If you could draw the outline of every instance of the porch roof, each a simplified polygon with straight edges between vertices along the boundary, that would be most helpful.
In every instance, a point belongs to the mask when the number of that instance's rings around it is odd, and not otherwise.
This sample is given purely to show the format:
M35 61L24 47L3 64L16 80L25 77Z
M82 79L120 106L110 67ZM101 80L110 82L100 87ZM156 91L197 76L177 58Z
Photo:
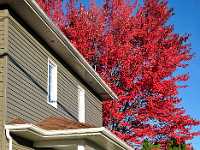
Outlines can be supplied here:
M9 125L5 125L5 129L9 130L11 133L28 140L33 141L33 146L37 148L54 148L58 150L60 150L66 148L71 148L77 145L78 144L85 144L91 146L95 146L95 148L100 149L111 150L109 149L118 150L133 150L133 149L105 128L104 127L96 128L85 128L77 129L55 130L46 130L32 124L13 124Z

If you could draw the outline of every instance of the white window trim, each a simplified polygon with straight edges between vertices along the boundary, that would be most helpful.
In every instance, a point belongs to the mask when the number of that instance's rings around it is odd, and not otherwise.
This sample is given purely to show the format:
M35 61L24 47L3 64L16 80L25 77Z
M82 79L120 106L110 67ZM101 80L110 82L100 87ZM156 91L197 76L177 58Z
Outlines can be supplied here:
M56 108L57 108L57 66L55 62L54 64L54 60L53 62L49 57L48 60L48 72L47 87L47 103L51 105ZM54 71L55 75L54 73L55 80L54 78L55 82L55 86L54 84L55 89L54 89L56 94L56 98L55 102L50 102L49 99L49 65L52 64L55 68L55 73Z
M85 109L85 90L80 86L78 86L78 121L82 123L85 123L85 117L86 119L85 114L86 114Z

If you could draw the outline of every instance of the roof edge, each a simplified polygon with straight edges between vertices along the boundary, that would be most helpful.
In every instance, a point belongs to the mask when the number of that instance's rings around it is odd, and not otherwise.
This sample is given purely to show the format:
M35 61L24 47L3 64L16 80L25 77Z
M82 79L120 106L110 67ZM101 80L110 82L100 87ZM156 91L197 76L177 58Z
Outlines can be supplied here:
M17 133L21 131L31 131L31 133L35 133L37 136L41 136L46 138L45 140L51 139L52 137L56 138L57 136L58 140L60 138L64 138L64 136L68 136L69 137L70 135L75 136L73 135L81 136L85 134L90 135L98 135L107 137L105 138L110 140L115 142L121 147L125 150L133 150L133 148L128 145L123 141L104 127L94 128L89 128L75 129L57 130L46 130L36 126L32 124L8 124L10 125L5 125L5 129L11 131L9 132Z
M109 86L105 83L99 75L89 64L86 60L73 45L62 32L45 13L36 2L35 0L1 0L0 5L3 4L9 5L15 13L27 23L39 36L41 36L44 41L48 43L48 44L65 62L66 63L70 65L73 71L81 77L81 79L85 81L101 98L105 99L109 98L114 99L118 99L117 95L113 92ZM52 43L52 42L49 37L53 37L56 42L57 43ZM26 14L31 14L32 17L31 17Z

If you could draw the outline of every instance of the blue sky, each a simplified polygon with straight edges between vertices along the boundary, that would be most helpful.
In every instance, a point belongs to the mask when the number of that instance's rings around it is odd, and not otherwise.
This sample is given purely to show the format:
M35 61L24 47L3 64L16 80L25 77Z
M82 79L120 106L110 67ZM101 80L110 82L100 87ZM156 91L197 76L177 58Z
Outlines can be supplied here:
M174 8L175 15L169 20L169 24L174 24L175 28L175 32L180 33L189 33L191 34L190 41L192 45L192 50L195 54L194 58L191 61L189 67L185 71L190 73L190 78L187 84L189 87L185 89L180 90L179 96L180 94L180 96L183 100L182 104L188 114L190 114L192 117L200 120L200 104L199 100L200 96L200 27L200 0L169 0L169 6ZM195 137L191 142L196 150L200 150L200 137ZM200 127L195 128L199 130L200 130Z
M182 105L186 110L186 112L194 118L200 120L200 104L199 100L200 96L200 0L169 0L169 6L173 8L174 8L175 15L169 20L169 24L174 24L175 30L175 32L183 34L185 33L189 33L191 34L190 41L192 45L192 50L195 54L194 58L191 61L189 66L185 71L185 72L189 72L190 76L190 78L187 84L189 87L185 89L180 90L179 96L183 99ZM196 150L200 150L200 137L195 137L191 142ZM96 0L98 4L102 4L102 0ZM89 0L82 0L83 3L87 4ZM200 127L198 127L193 130L200 130Z

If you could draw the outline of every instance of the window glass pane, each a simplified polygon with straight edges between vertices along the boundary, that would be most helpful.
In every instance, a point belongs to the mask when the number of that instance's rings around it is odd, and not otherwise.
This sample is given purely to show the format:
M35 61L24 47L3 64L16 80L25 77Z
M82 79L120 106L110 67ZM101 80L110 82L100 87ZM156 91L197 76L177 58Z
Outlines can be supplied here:
M49 98L50 103L52 99L52 90L53 88L52 79L53 73L52 75L53 69L52 65L49 65L49 92L48 90Z
M48 102L51 103L56 103L57 101L57 66L53 63L50 61L48 63Z

